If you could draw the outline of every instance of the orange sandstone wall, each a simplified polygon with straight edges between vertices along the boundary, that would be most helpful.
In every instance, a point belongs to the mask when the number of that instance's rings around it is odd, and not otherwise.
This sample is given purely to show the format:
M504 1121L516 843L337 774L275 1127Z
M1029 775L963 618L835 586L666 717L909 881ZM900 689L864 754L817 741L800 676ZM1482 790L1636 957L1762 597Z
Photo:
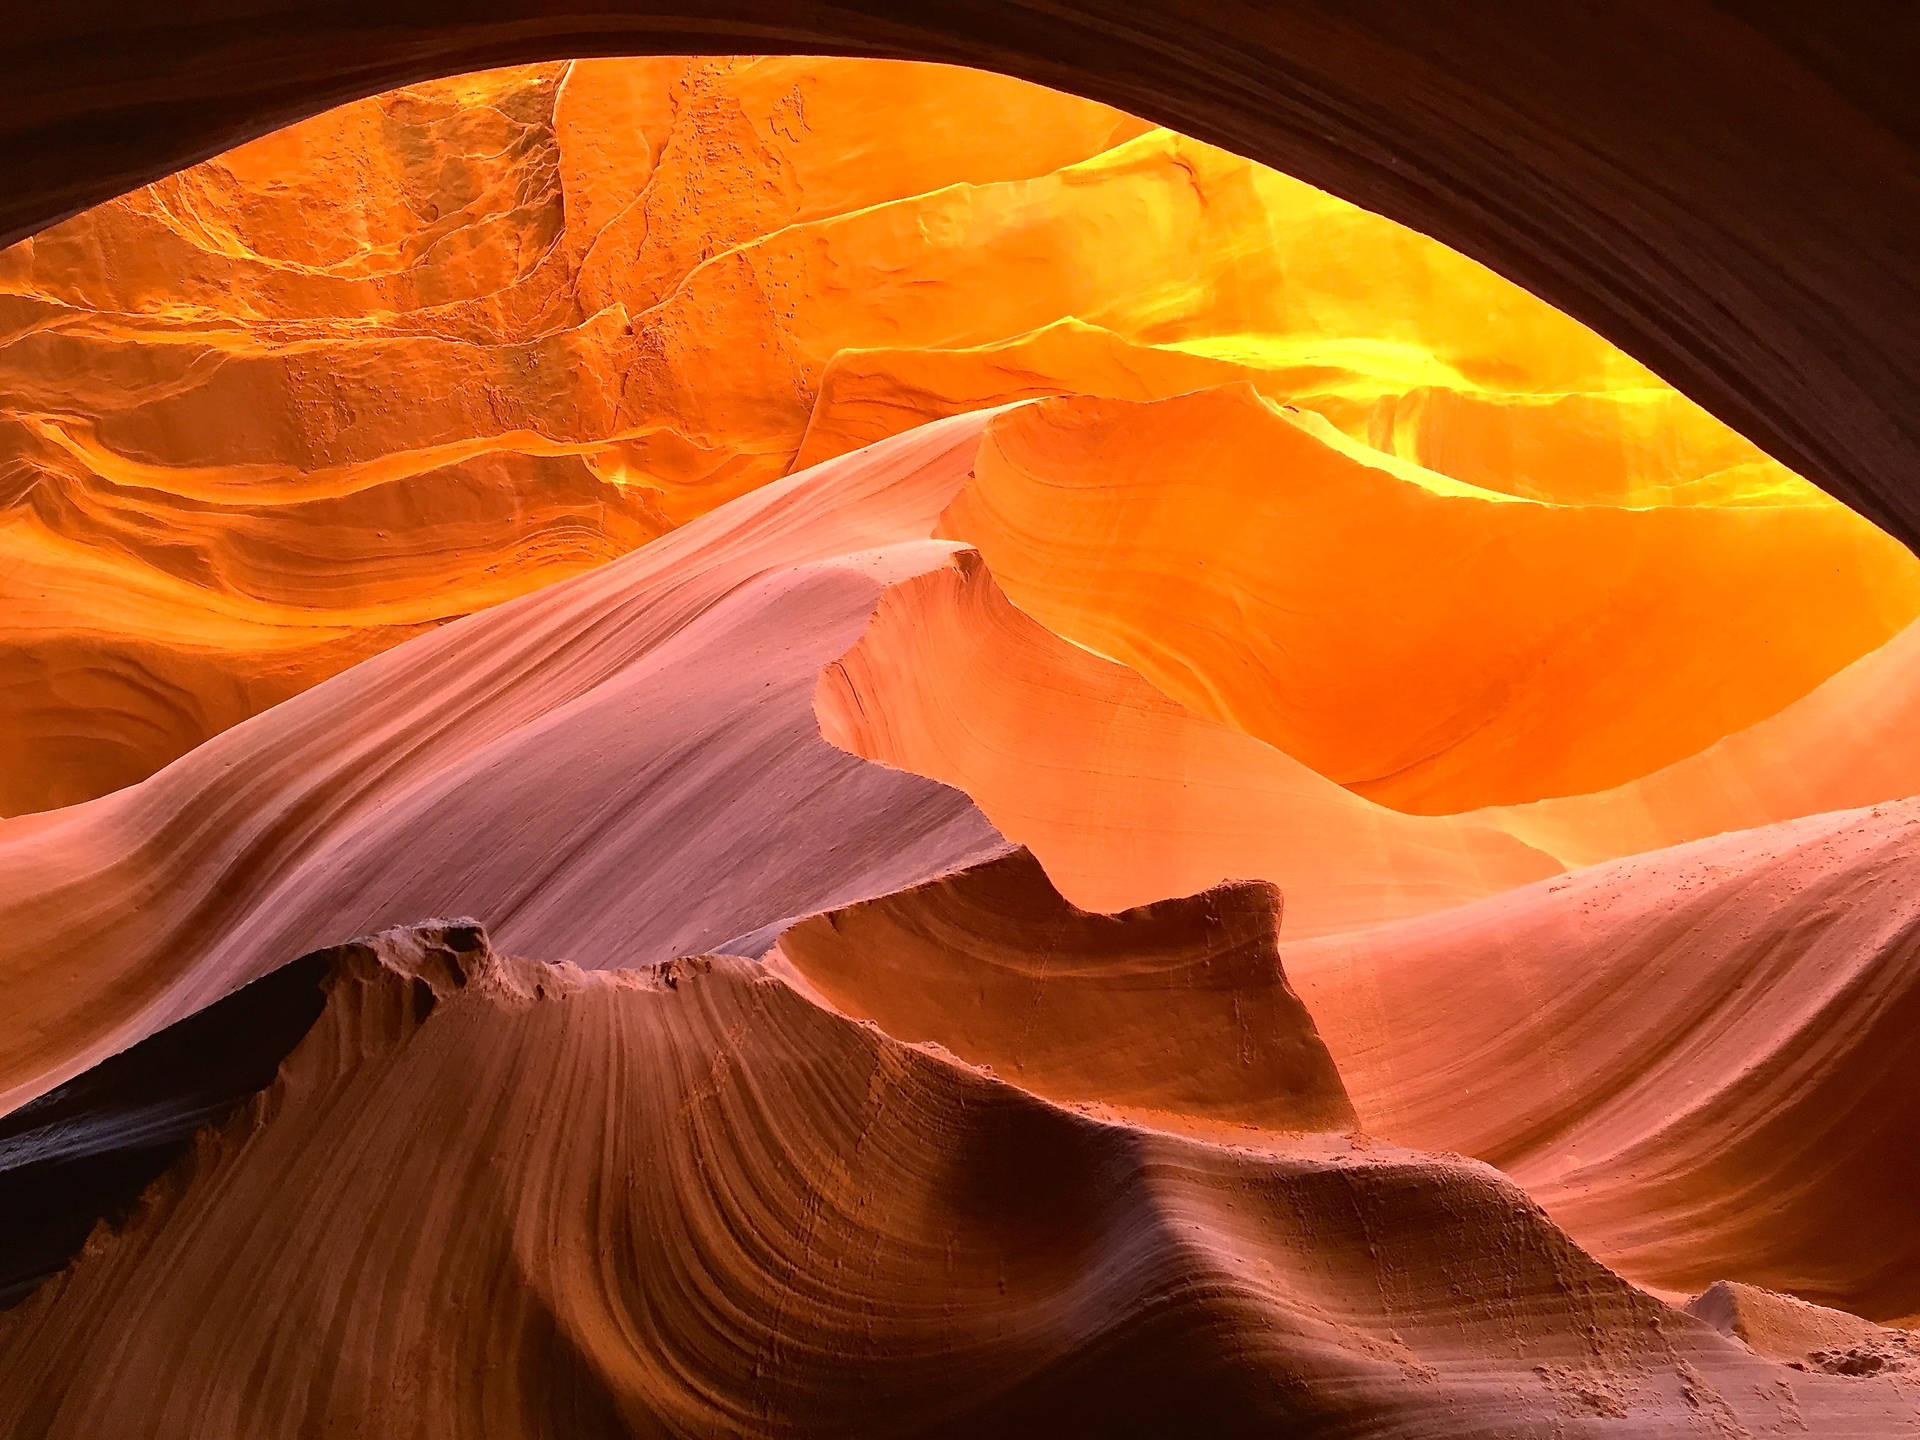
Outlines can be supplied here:
M13 761L0 776L0 815L69 804L135 781L219 731L404 638L608 560L770 479L943 414L1064 391L1146 401L1236 381L1324 417L1346 437L1484 489L1562 505L1794 508L1839 529L1858 522L1581 326L1437 243L1259 166L1089 102L979 72L887 61L646 59L535 65L422 84L337 109L109 203L0 253L0 741ZM1746 707L1708 711L1671 741L1683 752L1793 696L1878 642L1907 598L1897 593ZM1375 795L1417 809L1519 799L1628 778L1602 766L1515 784ZM1299 755L1351 784L1374 778L1322 757Z
M418 86L338 109L110 203L0 254L0 750L0 815L69 804L135 781L233 724L406 637L611 559L788 468L807 409L762 424L758 392L705 409L686 400L712 375L703 302L658 311L695 271L740 243L948 188L1044 176L1144 127L1106 108L972 71L820 61L645 60L533 66ZM767 392L789 386L771 337L713 332Z

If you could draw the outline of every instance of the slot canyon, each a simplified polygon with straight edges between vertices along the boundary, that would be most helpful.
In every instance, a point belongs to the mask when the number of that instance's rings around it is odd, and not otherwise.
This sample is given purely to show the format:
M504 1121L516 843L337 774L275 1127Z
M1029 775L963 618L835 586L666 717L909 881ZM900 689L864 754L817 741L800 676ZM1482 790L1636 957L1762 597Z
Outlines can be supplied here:
M1730 67L1785 76L1791 34L1811 58L1763 104L1718 71L1692 85L1745 126L1801 125L1755 202L1704 138L1655 191L1727 220L1723 255L1633 190L1506 210L1471 166L1361 170L1186 74L1080 83L1037 29L983 52L969 6L924 31L832 6L798 28L490 28L355 45L352 25L151 34L204 95L147 86L131 46L109 51L90 99L52 38L0 120L41 139L10 160L0 298L0 1433L22 1440L714 1436L1920 1437L1920 406L1897 403L1920 369L1920 187L1898 94L1847 107L1833 71L1862 40L1753 3ZM1665 51L1594 22L1593 73L1659 73L1727 38L1696 16ZM1420 62L1465 88L1479 63L1552 68L1524 25L1469 64L1436 40ZM1382 54L1409 112L1465 155L1479 132ZM1374 52L1302 21L1295 76ZM1644 270L1581 207L1643 218ZM138 102L148 119L114 143L87 126ZM1645 168L1666 152L1624 121L1619 153ZM6 119L54 91L38 133Z

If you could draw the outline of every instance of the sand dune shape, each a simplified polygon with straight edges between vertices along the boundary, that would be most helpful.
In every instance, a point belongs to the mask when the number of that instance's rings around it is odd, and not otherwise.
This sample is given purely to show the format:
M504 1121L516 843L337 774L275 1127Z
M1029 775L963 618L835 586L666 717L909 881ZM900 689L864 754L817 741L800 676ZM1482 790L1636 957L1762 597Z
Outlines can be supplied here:
M1737 1282L1718 1282L1688 1303L1687 1311L1742 1341L1759 1354L1804 1369L1816 1369L1826 1373L1857 1375L1904 1372L1920 1368L1920 1337L1908 1331L1875 1325L1851 1314L1809 1304L1797 1298Z

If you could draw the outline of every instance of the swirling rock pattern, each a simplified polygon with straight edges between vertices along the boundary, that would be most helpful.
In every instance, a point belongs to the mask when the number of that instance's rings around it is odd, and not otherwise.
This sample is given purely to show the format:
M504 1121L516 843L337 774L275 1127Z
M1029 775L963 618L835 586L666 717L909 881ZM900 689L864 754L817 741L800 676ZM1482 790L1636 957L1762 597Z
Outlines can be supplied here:
M764 296L738 296L734 324L703 308L731 282L693 279L739 245L785 257L797 241L850 212L894 212L951 187L1003 184L1073 165L1142 125L1103 107L980 73L816 60L677 61L531 66L403 91L337 111L126 196L0 254L0 733L14 760L0 776L0 815L72 804L137 780L235 723L415 634L611 560L788 468L807 421L808 393ZM736 403L707 400L715 353L762 356L760 365L729 364ZM922 145L876 148L882 115L925 132ZM965 131L932 123L950 103L994 118Z
M1317 414L1284 410L1245 387L1226 387L1147 405L1079 398L1043 401L997 421L940 533L977 546L1010 600L1056 633L1130 666L1185 707L1265 740L1362 795L1401 809L1433 815L1609 788L1679 759L1784 707L1842 666L1890 639L1920 614L1920 564L1858 516L1816 505L1696 503L1650 507L1544 503L1489 491L1393 460L1344 436Z
M1915 1145L1914 680L1920 570L1912 556L1572 319L1414 231L1133 115L988 74L844 60L648 60L519 65L384 94L159 181L0 254L0 742L8 746L0 836L0 1302L0 1431L37 1436L877 1434L1890 1435L1914 1429ZM1217 44L1222 15L1287 78L1194 107L1214 135L1351 160L1342 181L1477 235L1837 488L1903 521L1900 325L1912 118L1891 90L1842 103L1849 30L1686 6L1514 18L1482 56L1461 6L1183 15L1165 75L1247 75ZM470 41L527 60L574 22L551 7L529 26L381 35L341 70L316 19L295 48L342 95ZM210 134L316 93L265 100L284 40L270 3L197 100ZM944 13L948 27L1012 16L1002 55L1065 54L1112 22L1006 4ZM1713 209L1729 153L1771 134L1766 203ZM116 164L191 132L158 87ZM164 17L144 34L193 66L218 34ZM1705 99L1726 104L1672 153L1645 135ZM827 6L778 31L837 35L861 10ZM936 32L889 20L862 48L918 47ZM1364 58L1380 101L1320 82ZM1545 125L1524 87L1546 77L1570 126ZM1676 102L1594 130L1617 96ZM1117 51L1158 36L1169 14L1144 5ZM1675 156L1652 190L1614 161ZM592 50L654 12L596 16ZM1885 220L1829 254L1840 215Z
M10 1003L0 1029L0 1088L8 1108L336 935L450 912L474 914L508 940L592 963L642 963L726 945L760 930L1002 852L1005 843L962 793L852 756L822 739L810 705L820 668L854 644L886 585L944 562L951 546L925 539L963 479L986 415L951 419L755 492L616 563L435 631L365 663L222 735L146 782L88 804L0 823L0 976Z
M1253 736L1191 712L1122 665L1066 642L1009 604L976 553L967 550L945 566L889 590L858 645L824 671L814 701L823 735L857 755L942 780L970 794L1002 833L1032 848L1063 895L1092 910L1115 911L1239 878L1263 878L1286 888L1288 936L1303 937L1361 928L1495 894L1557 872L1560 862L1491 825L1460 818L1409 816L1366 800Z
M1213 1433L1432 1435L1543 1432L1556 1427L1686 1436L1708 1415L1732 1433L1886 1434L1909 1410L1891 1379L1792 1374L1631 1288L1573 1248L1510 1184L1482 1166L1332 1140L1264 1151L1216 1146L1077 1115L820 1008L748 961L719 956L611 972L501 958L472 929L436 927L381 935L330 951L327 1009L267 1091L166 1178L122 1234L98 1234L73 1271L0 1323L1 1412L14 1432L53 1435L516 1434L959 1434L1070 1425L1105 1434L1154 1434L1196 1424ZM132 1333L104 1321L129 1304L148 1320Z
M1920 119L1909 82L1920 34L1898 0L1826 8L1759 0L1518 11L1459 0L1415 7L1398 3L1186 6L1151 0L1096 4L984 0L910 17L874 0L841 0L796 15L758 0L694 6L630 0L617 7L511 3L478 16L445 0L415 0L318 16L288 0L253 5L243 25L207 0L194 0L131 29L120 14L25 8L16 18L0 112L0 223L11 238L334 103L427 77L518 61L606 53L799 51L899 56L976 64L1100 98L1282 169L1439 237L1608 335L1739 429L1912 543L1920 538L1915 488L1920 340L1910 323L1920 256Z

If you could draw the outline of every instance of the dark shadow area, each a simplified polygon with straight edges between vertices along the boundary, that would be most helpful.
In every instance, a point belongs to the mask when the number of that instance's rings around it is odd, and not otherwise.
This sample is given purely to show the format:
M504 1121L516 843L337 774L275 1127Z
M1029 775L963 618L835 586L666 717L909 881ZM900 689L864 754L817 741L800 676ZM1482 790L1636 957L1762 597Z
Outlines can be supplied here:
M98 1221L123 1222L142 1192L184 1153L196 1130L222 1122L274 1080L282 1061L321 1016L330 951L301 958L96 1066L0 1120L0 1308L12 1307L68 1265Z

